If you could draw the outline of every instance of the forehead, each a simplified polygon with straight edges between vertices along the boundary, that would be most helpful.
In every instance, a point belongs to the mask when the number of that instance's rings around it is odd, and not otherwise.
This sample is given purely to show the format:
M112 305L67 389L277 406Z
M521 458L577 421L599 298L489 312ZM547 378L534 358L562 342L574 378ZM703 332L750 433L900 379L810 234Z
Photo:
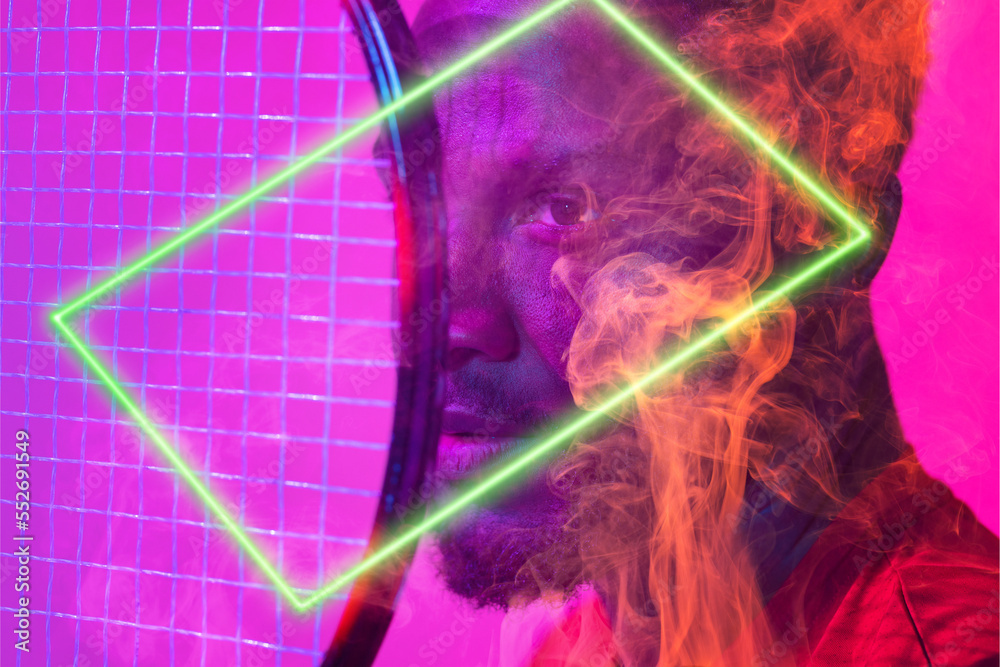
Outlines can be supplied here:
M510 163L555 160L589 148L614 134L626 107L638 91L661 79L660 74L642 61L593 9L569 10L455 79L435 95L435 107L452 161L458 153L470 160ZM499 8L485 2L439 0L425 6L414 25L420 50L433 69L439 69L506 28L524 13L525 3L508 3Z

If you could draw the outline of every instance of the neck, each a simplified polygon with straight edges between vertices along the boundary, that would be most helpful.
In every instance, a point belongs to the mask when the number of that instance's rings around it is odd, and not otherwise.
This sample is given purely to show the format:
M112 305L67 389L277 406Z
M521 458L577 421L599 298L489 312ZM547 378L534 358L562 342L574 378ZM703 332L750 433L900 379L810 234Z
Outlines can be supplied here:
M892 400L885 361L877 344L866 297L861 310L841 303L825 311L820 304L808 309L796 337L796 346L785 377L805 372L804 361L810 360L809 373L841 371L830 382L851 388L848 393L831 392L836 401L816 396L816 416L823 428L822 436L827 440L839 481L839 492L836 499L820 493L805 501L799 499L794 505L784 498L771 494L759 481L749 478L745 498L753 512L745 525L745 534L758 567L758 581L765 603L775 593L839 510L889 464L899 458L906 446L898 416ZM844 319L859 315L853 322L854 335L844 338L842 326ZM816 348L827 348L825 358L815 355ZM823 359L820 370L815 368L817 358Z

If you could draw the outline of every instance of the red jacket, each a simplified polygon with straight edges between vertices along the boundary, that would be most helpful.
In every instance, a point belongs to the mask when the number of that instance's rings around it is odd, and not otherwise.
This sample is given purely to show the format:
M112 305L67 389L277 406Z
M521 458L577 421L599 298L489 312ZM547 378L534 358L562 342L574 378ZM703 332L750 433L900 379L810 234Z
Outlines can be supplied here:
M887 468L856 496L823 532L768 603L758 623L769 623L773 642L751 658L753 667L830 666L912 667L998 666L998 638L1000 634L1000 542L944 484L926 475L910 450L908 455ZM614 665L609 623L596 594L568 607L567 614L527 663L532 667ZM724 667L735 663L731 651L717 663Z
M1000 634L1000 548L997 537L980 523L966 505L954 497L946 485L927 476L912 454L893 464L860 492L825 530L766 607L775 642L755 657L754 665L794 664L799 665L944 666L998 665L998 638Z

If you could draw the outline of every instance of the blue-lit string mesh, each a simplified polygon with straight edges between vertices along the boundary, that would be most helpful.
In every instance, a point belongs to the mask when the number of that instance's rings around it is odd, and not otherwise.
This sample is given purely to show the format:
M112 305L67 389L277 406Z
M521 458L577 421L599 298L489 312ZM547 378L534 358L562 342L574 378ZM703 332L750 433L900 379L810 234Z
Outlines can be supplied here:
M9 0L5 9L3 57L0 326L4 476L12 469L16 429L31 433L32 653L14 651L9 622L16 604L11 579L17 573L12 543L14 488L6 483L0 500L3 637L0 659L6 665L312 665L330 641L344 596L333 596L316 614L296 615L184 484L69 347L57 342L46 319L54 306L80 294L376 107L364 62L337 3L285 0L171 3L130 0ZM394 241L391 216L366 137L318 165L166 262L74 317L76 329L295 587L311 591L361 556L380 486L395 387L391 310Z

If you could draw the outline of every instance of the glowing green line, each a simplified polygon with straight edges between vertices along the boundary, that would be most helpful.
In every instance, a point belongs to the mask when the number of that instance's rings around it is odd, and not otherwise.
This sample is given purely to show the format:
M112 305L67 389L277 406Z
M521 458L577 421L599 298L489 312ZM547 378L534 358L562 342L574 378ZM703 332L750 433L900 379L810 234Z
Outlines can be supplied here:
M316 163L330 153L375 127L388 117L444 83L542 22L576 0L557 0L537 13L468 54L415 87L400 98L382 108L351 128L343 132L272 176L127 267L113 277L92 288L58 310L57 314L60 318L73 313L105 292L127 281L140 272L162 261L186 244L228 218L238 213L275 188Z
M619 407L637 393L676 369L718 341L734 328L778 299L785 296L862 244L863 240L857 239L814 263L751 306L676 353L637 382L608 399L592 411L586 413L537 445L529 449L482 481L398 536L364 560L303 601L304 607L310 607L347 584L355 578L381 563L401 549L454 516L474 502L522 473L580 432L604 418L607 413Z
M288 584L196 475L146 417L124 389L64 321L103 294L123 284L141 272L164 260L185 245L250 205L272 190L313 165L325 156L375 127L385 119L475 64L561 10L576 0L557 0L416 86L399 99L385 106L362 121L306 155L285 169L281 170L194 225L164 243L117 274L82 294L52 313L51 320L56 330L66 338L82 359L104 383L111 395L119 401L175 467L199 498L219 516L220 520L284 596L300 611L306 608Z
M195 493L218 517L221 522L230 532L234 533L237 540L268 577L272 579L284 595L294 600L295 596L279 574L229 514L165 438L159 432L138 406L104 366L91 352L77 335L69 329L58 315L53 315L52 321L61 334L67 339L72 347L104 383L108 391L120 403L158 447L162 453L177 470Z
M622 27L627 34L644 47L669 69L671 73L695 93L714 110L721 115L755 145L766 153L769 158L793 179L799 183L830 212L857 232L864 238L870 235L869 230L835 198L816 182L801 171L796 165L756 131L748 122L733 111L721 100L720 96L713 92L681 64L679 60L666 51L608 0L591 0L597 5Z
M870 238L870 232L840 202L754 131L748 123L733 112L715 95L606 0L593 0L643 46L649 49L672 73L770 157L787 175L808 190L825 209L860 233L852 242L818 259L761 300L672 355L633 386L628 387L518 457L473 488L467 490L308 597L301 599L153 424L112 375L63 320L103 294L163 260L201 234L235 214L330 153L382 122L385 118L434 89L571 4L575 0L558 0L475 50L393 102L253 188L115 275L54 312L51 318L55 327L156 445L203 502L214 513L287 600L300 612L308 609L432 529L455 516L458 512L523 472L634 395L717 342L732 329L779 298L787 296Z

